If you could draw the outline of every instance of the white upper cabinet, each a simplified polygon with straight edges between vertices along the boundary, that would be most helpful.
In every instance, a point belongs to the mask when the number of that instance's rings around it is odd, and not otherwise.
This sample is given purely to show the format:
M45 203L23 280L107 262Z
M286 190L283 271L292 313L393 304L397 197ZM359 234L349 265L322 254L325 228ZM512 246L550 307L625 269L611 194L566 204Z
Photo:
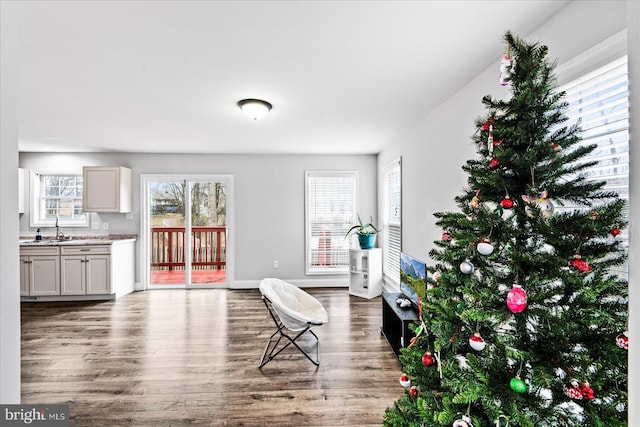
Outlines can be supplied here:
M19 167L18 172L18 181L19 185L18 196L18 213L24 213L25 211L25 207L24 188L25 190L24 181L24 169Z
M111 212L124 213L132 211L132 172L130 168L121 167L85 166L83 169L83 211L88 212Z

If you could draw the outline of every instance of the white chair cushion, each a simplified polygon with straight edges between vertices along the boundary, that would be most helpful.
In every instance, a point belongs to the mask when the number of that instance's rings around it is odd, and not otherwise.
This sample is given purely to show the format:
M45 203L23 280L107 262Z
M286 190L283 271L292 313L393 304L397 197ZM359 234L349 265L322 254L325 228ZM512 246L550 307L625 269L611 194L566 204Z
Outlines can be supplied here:
M274 278L266 278L261 281L259 287L261 293L270 300L280 319L286 327L292 330L301 330L305 328L307 323L320 324L328 323L328 314L320 302L308 293L297 287L280 279Z

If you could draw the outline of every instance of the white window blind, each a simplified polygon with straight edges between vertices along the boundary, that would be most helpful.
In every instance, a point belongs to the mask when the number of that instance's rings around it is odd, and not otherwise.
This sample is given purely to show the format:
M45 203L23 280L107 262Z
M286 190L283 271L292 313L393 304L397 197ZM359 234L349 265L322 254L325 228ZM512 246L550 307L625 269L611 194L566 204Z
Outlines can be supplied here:
M588 180L606 182L604 190L617 192L622 199L629 201L629 88L627 55L596 69L558 89L566 92L565 100L569 105L566 114L570 123L580 122L582 145L596 144L597 148L582 160L586 161L597 161L596 165L588 169L585 174ZM624 229L619 237L628 245L628 230ZM622 277L627 277L627 269L625 265L620 273ZM624 214L628 220L628 209ZM564 208L577 208L571 205Z
M383 275L386 281L398 285L400 276L399 261L401 249L401 160L397 159L387 166L384 171L383 180L383 206L384 210L383 221L382 242L383 264Z
M343 274L348 272L349 264L349 251L350 239L345 239L345 235L351 226L356 223L357 190L358 172L306 172L306 274Z

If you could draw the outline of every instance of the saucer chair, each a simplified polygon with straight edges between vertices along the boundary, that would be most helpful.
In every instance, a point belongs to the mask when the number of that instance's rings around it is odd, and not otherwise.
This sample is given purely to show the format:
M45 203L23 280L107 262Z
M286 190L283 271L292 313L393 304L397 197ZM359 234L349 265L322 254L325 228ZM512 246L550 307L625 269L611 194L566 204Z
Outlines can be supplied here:
M319 347L319 340L316 334L312 331L312 327L319 326L328 322L328 314L320 302L308 293L293 285L277 278L266 278L261 281L259 287L263 301L277 329L269 338L266 344L259 363L259 368L261 368L292 344L313 363L318 366L320 362ZM295 342L307 332L315 338L315 350L316 354L314 358ZM286 338L286 343L279 347L282 338ZM273 340L277 336L277 340Z

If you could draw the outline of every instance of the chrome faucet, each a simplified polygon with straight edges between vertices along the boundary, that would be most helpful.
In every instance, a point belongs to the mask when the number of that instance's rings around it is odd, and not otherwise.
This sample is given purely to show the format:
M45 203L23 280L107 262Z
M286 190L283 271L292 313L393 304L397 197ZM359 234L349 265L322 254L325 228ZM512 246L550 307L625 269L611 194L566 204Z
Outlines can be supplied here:
M60 216L56 215L56 220L55 224L56 230L56 240L60 240L64 239L64 234L60 231L59 222L59 217Z

